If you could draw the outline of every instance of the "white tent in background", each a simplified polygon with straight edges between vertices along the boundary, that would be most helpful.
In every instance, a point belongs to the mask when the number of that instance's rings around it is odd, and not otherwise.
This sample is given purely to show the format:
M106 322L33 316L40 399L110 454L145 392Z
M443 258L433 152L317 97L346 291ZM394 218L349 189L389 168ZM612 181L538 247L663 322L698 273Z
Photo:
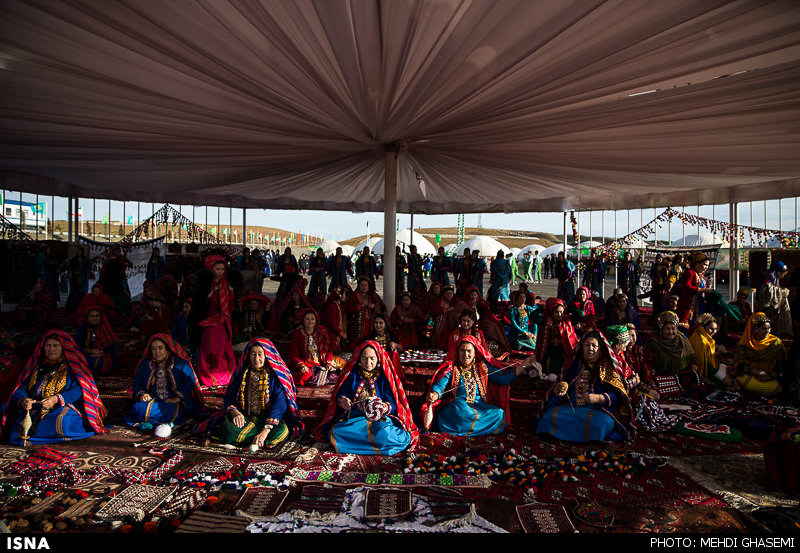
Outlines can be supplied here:
M540 256L544 257L553 254L557 254L565 249L563 244L556 244L549 247L544 250L545 251L540 251ZM569 254L575 248L571 246L567 246L567 250L566 253Z
M695 234L687 235L683 238L672 241L671 245L676 246L702 246L720 244L724 247L728 247L728 242L713 234L709 233L700 233L699 235Z
M517 259L522 259L527 252L531 252L531 256L532 254L537 251L541 254L545 249L545 247L535 243L527 246L521 249L516 255Z
M341 246L342 250L342 254L346 256L350 256L354 253L355 249L353 246L349 245L343 245Z
M325 254L335 254L336 250L341 245L335 241L330 239L326 239L319 243L314 249L322 248Z
M635 240L629 244L624 246L623 249L644 249L651 245L644 241L645 240L638 239L636 240Z
M501 250L506 254L511 253L510 249L498 241L488 236L477 236L461 244L455 251L455 255L463 255L464 249L478 250L480 257L495 257L498 251Z
M435 247L427 238L415 231L413 233L413 244L417 249L417 253L421 255L434 255L438 252ZM411 238L411 229L404 229L396 233L396 241L404 253L410 252ZM383 242L382 238L373 245L372 252L377 255L384 255Z
M583 248L594 248L602 245L602 243L597 241L589 240L583 242L579 245Z
M381 236L377 235L369 238L363 241L354 247L353 253L360 253L364 247L369 247L372 251L376 243L382 240Z
M510 251L512 255L516 258L518 257L521 251L521 248L510 248Z

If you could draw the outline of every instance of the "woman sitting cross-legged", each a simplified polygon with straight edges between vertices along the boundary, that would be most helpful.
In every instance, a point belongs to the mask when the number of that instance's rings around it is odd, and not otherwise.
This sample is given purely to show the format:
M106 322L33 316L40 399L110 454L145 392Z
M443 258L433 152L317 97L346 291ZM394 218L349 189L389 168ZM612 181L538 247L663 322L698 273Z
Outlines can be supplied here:
M625 385L620 378L621 371L618 360L605 338L595 329L584 336L571 359L565 364L562 378L549 389L545 399L545 409L538 423L537 432L549 434L561 440L576 442L622 440L627 437L631 423L632 411Z
M303 428L296 399L296 388L291 373L272 342L266 338L259 337L250 341L228 386L224 399L224 409L196 428L196 432L210 431L212 441L234 448L250 446L251 451L274 446L284 441L291 435L298 435Z
M746 326L735 351L733 363L734 374L726 375L725 382L755 394L771 397L780 393L784 386L781 385L787 354L781 339L771 333L772 328L770 319L763 313L758 312L753 314L748 320Z
M357 348L343 370L322 422L315 432L315 437L321 441L327 438L336 452L369 455L393 455L415 445L420 435L412 419L411 412L402 383L392 367L392 362L385 350L376 341L366 341Z
M127 425L145 430L156 427L156 436L165 437L170 435L172 426L183 424L189 418L203 415L205 411L204 401L200 389L198 380L188 356L183 347L167 334L161 333L152 336L148 342L138 366L133 383L133 394L134 402L122 416Z
M422 406L421 417L426 428L454 435L467 436L498 434L504 430L507 421L508 409L498 397L505 390L507 398L507 387L523 370L519 364L514 371L502 369L500 365L476 337L468 335L463 337L457 346L448 353L447 360L434 374L427 397L427 402ZM499 387L491 391L490 383Z
M101 421L107 414L86 361L71 336L62 330L53 329L47 332L40 341L22 372L3 411L2 424L5 433L9 435L11 444L16 445L42 444L76 440L108 432Z

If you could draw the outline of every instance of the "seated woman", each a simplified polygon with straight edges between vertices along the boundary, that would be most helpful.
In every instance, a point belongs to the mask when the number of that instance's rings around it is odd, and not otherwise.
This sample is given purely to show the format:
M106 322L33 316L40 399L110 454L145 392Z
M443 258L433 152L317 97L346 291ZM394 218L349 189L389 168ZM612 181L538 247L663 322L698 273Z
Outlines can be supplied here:
M109 295L104 292L102 287L98 282L92 286L91 292L85 295L81 300L76 312L75 318L77 324L81 324L85 319L88 313L91 308L100 307L112 323L117 319L118 315L116 305Z
M597 329L596 313L594 303L591 298L591 292L587 287L583 286L576 291L576 295L571 307L570 311L574 313L581 312L575 325L576 332L581 335L593 329Z
M406 383L405 374L400 361L399 353L403 348L389 324L387 317L383 314L375 314L373 322L373 331L367 337L367 339L377 342L389 356L392 362L392 366L402 382Z
M278 322L279 326L279 330L282 335L291 335L293 331L302 325L302 319L298 313L311 307L301 287L296 287L290 292L288 301L285 305L282 311ZM305 282L304 278L301 282Z
M15 309L16 321L16 326L23 328L39 329L53 325L52 315L55 306L52 293L45 280L38 280L35 284L33 288L26 297L22 299Z
M302 322L302 326L292 331L289 359L289 363L294 381L298 385L314 385L318 386L336 383L338 376L337 370L345 364L341 359L333 355L327 330L318 321L317 312L311 308L306 308L298 313L298 317Z
M679 319L676 313L671 311L662 311L657 320L659 330L657 335L649 339L645 346L645 358L648 365L653 368L654 378L661 397L672 396L688 396L696 399L705 394L705 388L697 372L697 356L690 342L678 329ZM661 377L678 377L665 379Z
M156 427L156 436L165 437L170 436L172 426L183 424L189 418L205 414L205 407L198 380L190 360L183 347L165 333L158 333L150 338L139 362L132 386L134 402L123 415L123 420L130 426L146 430Z
M328 296L322 308L320 324L327 330L330 340L331 351L340 351L344 346L347 341L347 328L345 314L343 307L348 288L343 288L337 285L332 287Z
M628 296L621 292L615 295L610 301L606 308L607 313L606 324L610 326L621 325L626 325L631 322L638 330L640 327L640 319L638 314L633 305L628 302Z
M404 349L417 348L419 344L418 327L423 322L424 316L420 308L412 303L411 295L407 292L402 292L399 296L400 303L394 308L391 314L390 319L392 326L396 329L398 341Z
M702 378L707 379L717 373L719 366L716 360L716 344L714 337L717 333L719 326L714 316L710 313L703 313L696 318L696 326L690 331L689 341L697 357L697 367L698 373Z
M353 344L360 344L373 329L373 316L378 313L386 313L386 306L371 286L369 279L362 276L358 281L357 289L349 297L345 305L345 310L347 314L347 334Z
M456 296L453 286L449 285L444 287L442 296L437 303L431 307L430 314L434 323L433 337L436 348L447 351L450 334L458 325L458 318L464 307L463 302Z
M488 349L484 334L476 325L476 315L470 308L465 308L462 312L459 319L459 326L450 333L448 352L454 351L465 336L474 336L484 348Z
M321 441L327 438L336 452L369 455L393 455L415 445L420 435L413 421L403 386L391 366L391 361L381 346L373 341L366 341L357 348L343 370L322 422L315 432L316 439Z
M483 332L486 339L485 343L494 356L501 360L508 356L513 349L506 335L504 323L494 314L488 302L484 300L480 297L480 293L476 286L472 286L465 291L464 296L464 300L467 308L471 310L477 317L474 324ZM534 302L531 306L536 307Z
M250 293L240 298L241 319L235 326L233 343L235 352L241 352L253 338L261 336L269 336L270 316L272 313L271 308L272 302L262 294L258 293Z
M117 360L116 345L118 338L100 308L95 307L88 311L85 322L79 326L75 336L75 341L86 360L89 368L92 372L104 375L109 373L117 367Z
M231 448L250 446L251 451L274 446L293 436L299 435L304 427L296 400L296 387L289 370L272 342L266 338L255 338L249 343L229 384L224 398L223 409L197 428L197 432L211 431L211 440Z
M546 392L545 409L537 426L537 433L549 434L564 441L579 442L614 440L624 440L628 435L631 424L632 411L625 385L620 378L621 371L618 360L605 339L598 331L594 330L586 334L565 366L563 376Z
M71 336L62 330L53 329L47 332L40 341L22 372L3 411L2 427L9 433L11 445L24 445L52 443L86 438L97 433L107 433L102 420L107 413L85 360Z
M475 336L464 336L457 347L448 353L447 360L434 375L421 414L425 428L460 436L475 436L501 433L505 428L507 420L508 410L496 404L497 400L490 389L488 384L493 383L500 387L507 387L523 370L520 364L512 371L500 368L499 364Z
M551 297L545 302L544 319L540 332L537 338L535 356L537 361L541 364L543 373L553 379L562 373L565 360L571 356L578 343L578 339L573 326L565 312L566 308L563 300Z
M513 303L508 312L508 317L511 323L509 330L509 338L513 349L517 351L527 350L531 351L535 351L536 347L536 339L537 327L532 317L535 311L535 308L526 304L526 295L522 292L518 291L514 294Z
M758 312L751 316L740 339L734 355L732 374L726 375L725 384L732 384L731 380L733 377L740 388L762 396L771 397L780 393L783 388L781 380L787 355L782 342L777 336L771 334L771 321L764 313Z

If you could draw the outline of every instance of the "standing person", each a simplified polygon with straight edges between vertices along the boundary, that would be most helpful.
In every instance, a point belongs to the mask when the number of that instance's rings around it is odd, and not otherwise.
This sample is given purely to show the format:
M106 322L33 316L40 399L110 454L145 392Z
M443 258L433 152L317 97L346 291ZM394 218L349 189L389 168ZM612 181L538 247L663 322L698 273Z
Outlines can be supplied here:
M490 280L491 284L487 294L487 298L489 302L508 301L509 297L509 288L511 280L513 277L513 271L509 261L505 257L502 250L498 250L496 257L491 263Z
M484 274L488 272L486 262L479 256L480 252L479 250L472 250L471 255L471 264L472 262L470 277L470 284L478 288L480 295L483 296Z
M687 326L693 325L697 315L706 312L705 303L705 297L709 289L705 273L708 269L709 263L707 256L702 252L693 252L689 259L691 268L682 272L680 283L680 294L677 309L677 314L680 322Z
M432 260L431 275L431 282L438 282L444 285L450 284L448 273L453 270L451 258L446 255L444 247L439 247L437 254Z
M638 302L637 293L640 277L640 267L633 259L632 252L626 252L624 260L619 265L617 271L617 285L627 295L632 306L638 311Z
M558 288L557 297L561 299L566 303L570 303L574 295L574 279L575 266L571 261L567 260L563 251L560 251L554 268L554 275L558 282Z
M396 246L396 265L395 288L395 293L397 297L405 290L405 273L407 266L406 258L402 253L401 246Z
M757 311L765 313L774 324L774 335L786 338L792 336L792 322L790 314L789 295L789 289L780 287L780 279L786 277L789 268L782 262L775 259L772 263L757 292L754 306Z
M332 289L321 311L321 323L327 330L329 337L332 351L340 351L344 346L347 341L347 323L345 313L343 306L345 299L343 295L346 289L342 289L337 286Z
M522 268L522 277L521 282L533 282L533 267L531 253L530 251L523 253L523 257L520 263Z
M430 278L433 262L433 258L429 255L426 254L423 264L423 277L426 279Z
M276 294L274 302L277 312L282 312L291 292L295 287L296 282L301 278L299 265L290 247L286 247L283 255L277 258L276 265L275 275L280 277L280 284Z
M543 259L540 255L537 249L532 256L533 274L532 282L542 284L542 271L544 263Z
M376 260L370 253L369 247L364 246L362 253L356 261L355 268L356 279L366 278L369 282L370 288L375 288L375 282L378 275L378 270Z
M130 309L130 297L131 297L126 274L127 269L133 265L128 258L122 254L120 246L116 245L112 247L100 273L100 277L98 281L101 285L104 292L110 296L116 305L116 310L122 315L126 314Z
M651 321L655 321L663 308L663 304L669 289L669 267L667 263L659 252L656 257L652 265L650 272L652 286L650 295L653 305Z
M469 248L464 249L463 257L459 260L457 269L458 273L456 280L456 289L459 296L463 295L466 290L472 285L470 277L472 273L473 262Z
M511 268L511 277L512 283L515 287L518 279L522 282L524 279L522 275L520 274L518 265L515 257L512 252L506 255L506 256Z
M152 251L151 257L149 258L146 270L146 275L145 282L153 282L165 276L165 258L160 255L160 249L156 247Z
M83 246L78 246L76 253L71 259L68 266L69 272L69 293L66 304L66 311L74 311L78 306L83 298L88 292L89 275L91 267L91 263L86 255Z
M310 303L315 309L319 310L325 301L326 291L326 285L325 268L327 261L322 248L317 248L315 255L309 262L309 269L308 271L311 276L308 294L308 298Z
M205 270L210 273L210 285L200 287L198 295L193 298L189 324L192 341L192 351L198 351L198 357L196 371L200 383L205 386L223 386L228 384L235 366L235 361L232 345L232 321L231 317L235 304L235 294L227 279L228 268L226 260L218 255L212 255L205 258L204 262ZM205 274L204 282L209 279Z
M349 288L348 277L353 277L353 272L352 263L349 256L344 256L341 247L337 247L335 254L328 259L327 268L327 273L331 280L328 291L330 292L337 287L341 290L345 288Z
M426 293L427 289L422 272L422 261L420 256L417 252L417 247L414 245L410 245L410 252L407 257L408 275L408 283L407 288L412 297L416 301L420 301Z
M600 297L604 297L603 288L604 290L604 279L606 270L606 266L603 257L598 257L595 249L592 249L589 260L587 261L582 283L589 291L593 291L598 293Z

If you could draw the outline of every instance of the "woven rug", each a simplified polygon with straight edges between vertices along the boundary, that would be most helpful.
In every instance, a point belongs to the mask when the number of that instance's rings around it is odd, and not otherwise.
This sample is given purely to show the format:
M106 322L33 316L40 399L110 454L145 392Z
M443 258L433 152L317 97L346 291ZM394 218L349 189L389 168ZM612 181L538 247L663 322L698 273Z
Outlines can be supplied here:
M300 469L292 469L289 474L291 479L298 482L325 483L346 486L444 486L489 488L491 481L484 475L417 474L411 473L394 474L386 473L348 473L329 471L308 471Z
M260 487L256 488L250 488L245 491L235 508L236 515L244 517L251 521L259 521L273 518L280 510L288 494L288 491L283 491L273 488Z
M250 522L247 518L204 512L195 512L182 522L174 533L244 533L246 528Z
M762 534L767 530L750 515L735 509L685 505L681 507L647 507L639 509L627 509L620 507L615 509L617 517L613 526L609 529L594 529L587 527L585 531L607 531L625 533L712 533L716 534L747 533L757 533Z
M291 511L291 515L295 518L306 521L329 521L334 519L340 513L345 497L347 489L341 487L333 486L305 485L302 489L301 496L299 500Z
M369 520L389 518L399 518L408 515L412 510L412 496L410 490L382 489L367 489L364 505L364 517Z
M601 528L608 528L613 524L615 517L614 513L605 507L601 505L592 499L588 499L580 502L572 509L573 516L579 521L590 526Z
M732 506L742 511L748 512L763 507L797 507L797 499L780 490L774 489L769 480L762 455L721 455L716 457L699 456L670 459L669 464L689 476L710 492L720 497Z
M297 389L297 400L319 400L328 401L333 393L334 385L326 385L324 386L299 386Z
M562 505L554 504L532 503L530 504L517 506L516 511L521 525L525 533L576 533L578 532L568 515L566 510Z
M120 520L129 515L137 520L142 520L146 516L154 511L175 492L177 488L135 484L125 489L112 499L95 514L97 518L109 520Z
M208 495L206 491L201 489L188 488L181 491L165 505L162 505L154 514L158 516L169 517L180 517L196 509L205 504Z
M473 503L468 499L462 496L459 490L454 488L432 488L426 498L437 525L444 526L468 526L474 521L477 514Z

